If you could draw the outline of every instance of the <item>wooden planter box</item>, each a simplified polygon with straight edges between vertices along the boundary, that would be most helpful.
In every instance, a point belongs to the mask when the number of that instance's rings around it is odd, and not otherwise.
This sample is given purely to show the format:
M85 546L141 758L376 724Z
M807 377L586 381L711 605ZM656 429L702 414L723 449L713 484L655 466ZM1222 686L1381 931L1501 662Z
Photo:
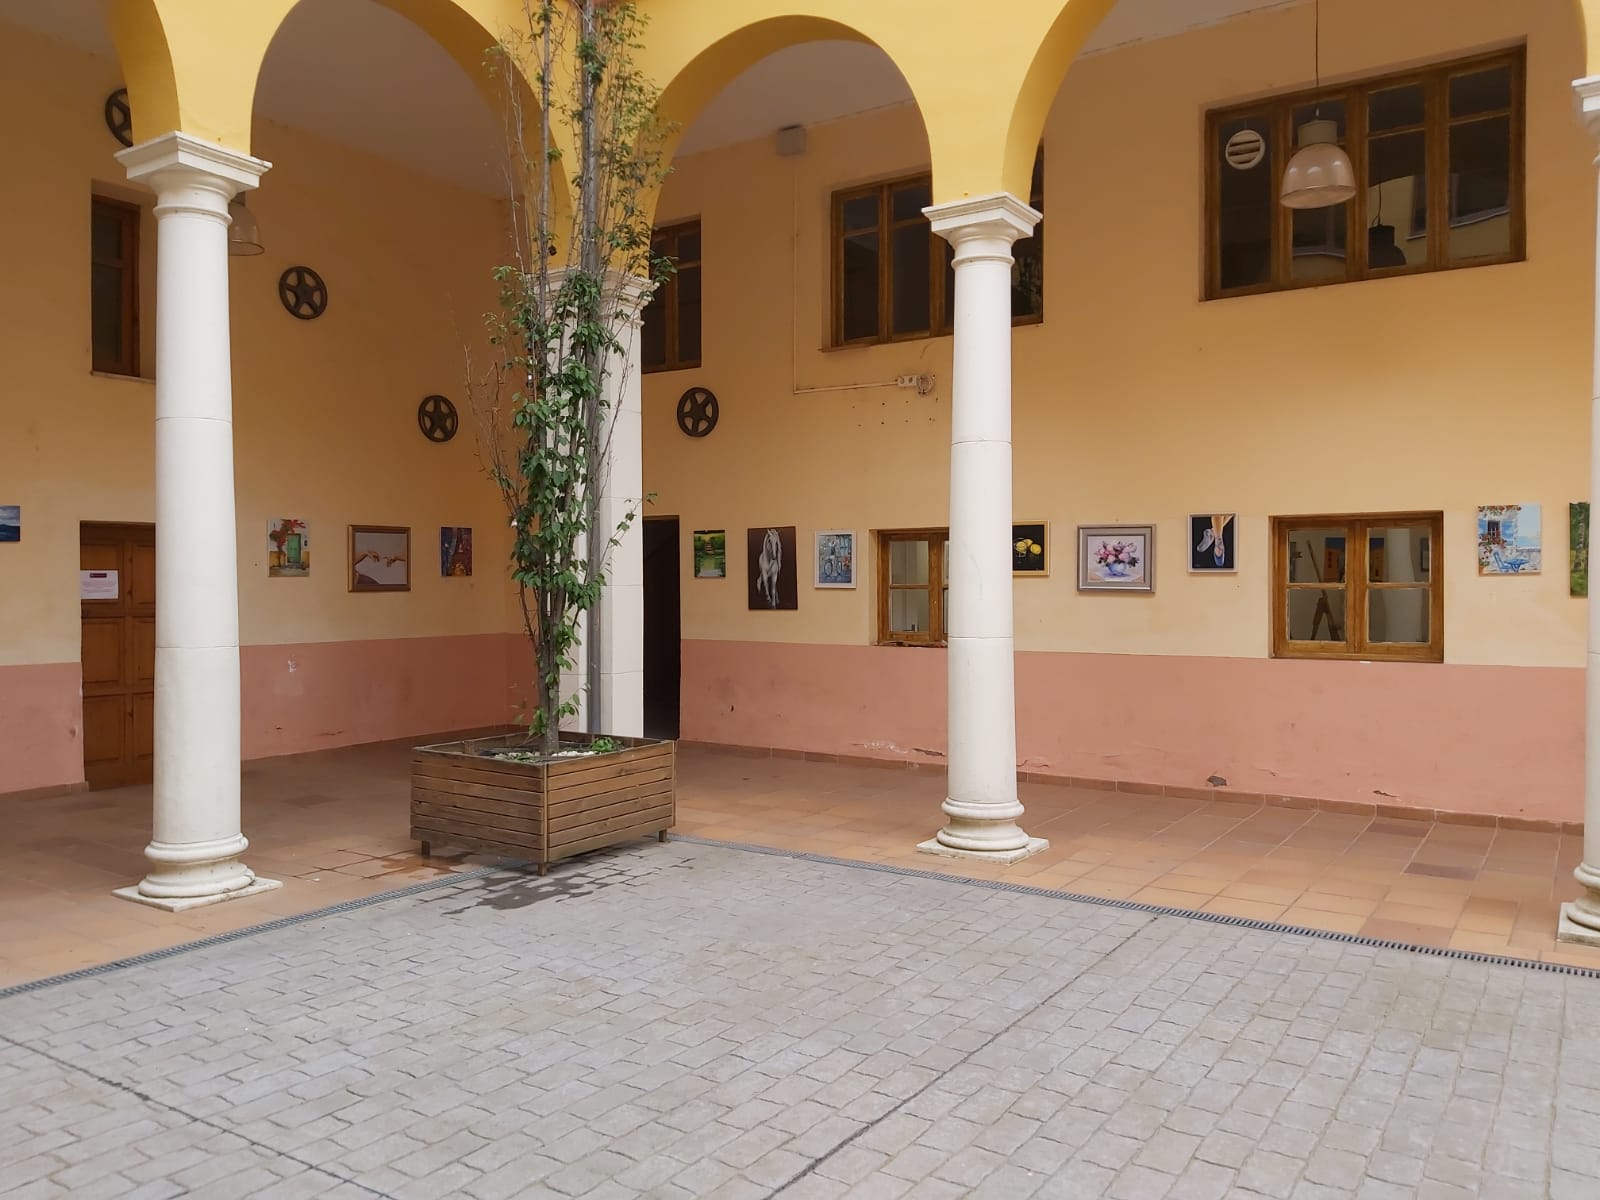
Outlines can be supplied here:
M525 745L527 735L519 733L420 747L413 750L410 833L427 855L435 842L535 862L542 876L554 861L651 834L663 840L675 821L675 743L616 737L625 747L615 752L530 764L485 757L481 750Z

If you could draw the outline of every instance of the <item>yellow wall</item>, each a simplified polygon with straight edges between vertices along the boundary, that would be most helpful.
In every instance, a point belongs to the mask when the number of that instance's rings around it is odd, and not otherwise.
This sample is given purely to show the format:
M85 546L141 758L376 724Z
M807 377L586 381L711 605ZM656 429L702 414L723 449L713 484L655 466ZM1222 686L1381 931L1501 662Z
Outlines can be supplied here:
M1016 516L1052 522L1053 575L1015 584L1020 649L1256 657L1269 653L1268 524L1271 514L1443 509L1447 659L1459 663L1576 666L1582 663L1584 606L1566 595L1566 503L1587 497L1586 420L1591 359L1594 183L1592 143L1573 115L1570 81L1584 71L1583 31L1567 1L1411 0L1399 21L1386 0L1341 0L1323 13L1323 77L1355 77L1527 40L1528 257L1519 264L1202 303L1203 120L1208 107L1310 85L1303 10L1272 10L1195 33L1090 57L1076 64L1057 98L1046 132L1046 322L1014 332ZM871 583L849 592L802 589L799 613L746 611L744 532L749 525L796 524L806 567L813 529L942 525L947 515L950 339L825 352L828 196L835 188L927 167L928 147L917 111L909 108L812 129L805 157L780 160L766 139L681 160L662 197L662 222L697 215L704 221L704 368L646 377L646 486L683 527L729 530L729 579L683 581L685 638L852 644L870 642L875 616ZM1156 595L1080 595L1074 586L1077 523L1156 523ZM1474 554L1476 504L1541 502L1546 572L1537 578L1478 578ZM1240 513L1238 576L1187 575L1187 513L1216 510ZM722 423L710 439L690 441L675 430L672 405L690 383L712 387L721 399ZM931 397L889 387L804 394L799 387L878 382L928 370L939 380Z
M470 411L463 395L462 344L481 335L481 315L494 301L489 272L502 248L493 200L427 179L295 130L260 122L255 151L275 164L249 203L258 216L267 253L231 261L235 442L242 640L246 645L502 632L507 626L504 523L493 487L478 473ZM0 502L23 505L23 541L0 550L0 665L78 661L77 547L79 521L150 521L154 519L153 383L89 374L88 201L97 180L149 205L153 197L128 186L101 116L102 101L120 82L119 66L12 27L0 26L0 105L18 114L7 149L9 186L0 244L9 284L0 291L0 356L7 373L0 444ZM347 592L346 526L352 522L412 526L413 590L408 594L354 595ZM266 578L266 522L277 515L310 520L313 572L305 579ZM327 280L331 301L324 317L307 323L290 317L277 298L277 276L287 265L311 264ZM464 580L438 577L438 526L468 524L475 530L475 576ZM427 443L416 426L415 406L429 392L449 395L462 413L462 432L446 446ZM145 213L146 339L154 329L155 221Z

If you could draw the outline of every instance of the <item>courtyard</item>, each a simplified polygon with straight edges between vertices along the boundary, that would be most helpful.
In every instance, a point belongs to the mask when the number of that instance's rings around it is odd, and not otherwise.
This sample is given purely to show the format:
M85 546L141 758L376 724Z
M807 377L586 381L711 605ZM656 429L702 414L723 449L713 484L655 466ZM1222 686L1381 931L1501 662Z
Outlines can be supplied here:
M453 875L384 902L315 915L0 998L0 1081L10 1118L2 1132L8 1195L153 1196L1028 1197L1592 1197L1600 1187L1599 978L1574 968L1504 965L1124 909L986 881L931 877L896 867L677 840L586 857L542 879L508 868Z

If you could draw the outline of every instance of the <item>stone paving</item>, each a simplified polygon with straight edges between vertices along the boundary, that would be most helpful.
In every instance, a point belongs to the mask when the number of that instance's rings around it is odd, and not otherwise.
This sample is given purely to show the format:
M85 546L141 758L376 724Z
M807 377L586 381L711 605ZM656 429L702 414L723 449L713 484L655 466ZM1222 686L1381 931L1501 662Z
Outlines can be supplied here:
M1169 1197L1597 1197L1600 1186L1600 980L1199 922L947 881L676 841L567 863L545 880L506 871L0 1000L0 1193L10 1196L495 1197Z

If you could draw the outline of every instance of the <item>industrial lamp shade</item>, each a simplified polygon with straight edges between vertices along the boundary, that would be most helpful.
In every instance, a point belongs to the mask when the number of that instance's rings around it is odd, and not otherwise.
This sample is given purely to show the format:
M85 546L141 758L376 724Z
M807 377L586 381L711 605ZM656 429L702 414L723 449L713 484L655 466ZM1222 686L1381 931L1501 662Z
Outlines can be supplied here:
M241 197L235 197L229 204L230 223L228 235L228 252L230 256L250 256L262 254L264 250L256 220Z
M1280 203L1289 208L1308 209L1332 206L1350 200L1356 193L1355 175L1349 156L1337 143L1337 123L1331 120L1317 119L1300 126L1298 138L1300 148L1290 160L1285 170L1280 189Z

